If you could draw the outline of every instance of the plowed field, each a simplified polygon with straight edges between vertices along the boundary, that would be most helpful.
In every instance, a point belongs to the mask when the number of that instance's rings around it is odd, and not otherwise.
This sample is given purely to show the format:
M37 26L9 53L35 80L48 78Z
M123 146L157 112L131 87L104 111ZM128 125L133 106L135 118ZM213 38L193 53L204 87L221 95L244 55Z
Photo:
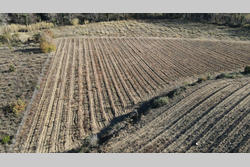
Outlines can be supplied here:
M136 125L141 128L132 130L133 128L124 133L121 133L103 145L102 152L206 152L249 152L249 134L250 106L250 77L236 80L220 80L200 85L194 89L183 98L172 105L154 112L155 118L150 118L147 116L143 119L144 125Z
M53 57L48 71L41 84L39 91L32 104L17 135L14 152L62 152L79 146L82 139L90 134L95 133L109 124L113 118L122 115L131 111L134 104L144 101L170 86L174 81L202 74L232 70L241 68L250 63L250 44L246 42L225 42L197 40L190 40L155 38L91 38L63 38L57 40L57 50ZM193 97L184 99L163 117L159 117L158 124L163 124L156 132L152 126L149 130L143 129L141 135L136 137L134 145L135 150L144 152L151 151L167 151L176 150L175 147L156 147L157 143L166 142L170 145L178 140L192 142L200 139L198 132L197 136L181 136L180 134L189 131L200 131L202 126L209 131L211 126L206 119L218 119L222 121L218 125L218 134L225 133L219 129L223 122L228 122L230 128L236 126L247 128L245 124L238 124L242 119L249 120L248 114L249 110L249 83L245 81L244 85L237 85L217 82L194 93ZM221 141L224 139L215 137L210 134L199 140L202 144L207 138ZM218 147L211 142L211 147L206 148L210 150ZM226 112L233 110L242 110L239 115L234 112ZM218 106L224 111L216 114ZM162 140L165 136L170 136L169 141ZM188 145L188 150L194 150L200 147L194 148ZM147 135L151 130L155 131L152 136ZM233 105L230 99L238 98ZM227 120L235 117L236 122ZM143 146L137 145L137 141L142 142ZM197 121L201 124L194 129ZM194 119L185 119L195 115ZM171 118L171 121L165 121L165 118ZM193 140L188 140L182 137L189 137ZM214 105L219 98L219 104ZM179 147L178 149L187 149Z

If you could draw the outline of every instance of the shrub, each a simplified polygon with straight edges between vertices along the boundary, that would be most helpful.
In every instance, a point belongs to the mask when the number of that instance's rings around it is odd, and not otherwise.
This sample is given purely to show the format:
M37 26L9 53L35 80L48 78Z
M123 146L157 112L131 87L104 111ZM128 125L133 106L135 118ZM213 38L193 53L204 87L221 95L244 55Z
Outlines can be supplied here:
M207 80L211 80L212 78L211 74L210 76L209 74L207 77Z
M250 66L246 66L244 69L244 73L246 74L250 74Z
M84 20L84 24L88 24L89 22L89 20Z
M243 27L247 29L250 29L250 24L244 24Z
M77 26L79 23L79 19L77 18L75 18L71 20L71 24L75 26Z
M217 78L214 79L218 79L227 78L234 79L238 77L242 77L241 76L239 73L235 72L233 73L231 73L227 74L223 73L215 77Z
M22 112L25 110L26 104L25 102L20 99L19 99L13 103L9 104L8 105L4 107L4 111L7 113L13 113L17 116Z
M13 104L13 108L12 109L15 114L18 115L25 110L26 104L25 102L20 99L19 99L14 103Z
M6 43L10 43L12 39L12 35L8 32L4 32L6 33L3 33L0 37L1 42Z
M205 77L201 77L199 78L198 78L197 82L200 83L207 80L207 78Z
M39 33L37 33L32 36L32 37L35 42L40 42L41 36L41 34Z
M168 104L169 100L168 97L160 97L156 99L155 99L152 104L153 109L154 108L157 108L165 105Z
M8 69L9 72L14 72L16 69L14 65L12 63L9 67L9 71Z
M56 45L54 43L46 41L41 41L40 44L40 48L43 53L48 53L56 51Z
M3 138L1 140L2 143L4 144L8 144L10 141L10 136L8 135L7 135L3 136Z
M54 38L54 34L52 30L46 29L48 30L44 30L43 33L47 34L49 37Z
M227 75L225 73L221 73L223 74L218 74L220 75L216 76L216 79L219 79L226 78Z
M53 41L53 39L54 35L52 31L48 30L45 31L38 36L39 40L38 40L40 43L40 48L43 53L47 53L54 52L56 50L56 46Z

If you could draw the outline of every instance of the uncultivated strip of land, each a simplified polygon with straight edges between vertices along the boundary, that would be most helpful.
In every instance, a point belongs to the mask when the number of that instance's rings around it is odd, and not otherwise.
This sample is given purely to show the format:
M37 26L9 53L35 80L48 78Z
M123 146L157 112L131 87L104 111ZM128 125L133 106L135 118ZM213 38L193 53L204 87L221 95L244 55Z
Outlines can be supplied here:
M100 37L102 36L125 37L156 37L179 38L194 38L204 39L231 40L237 41L246 40L250 40L250 36L249 29L238 27L234 27L234 28L226 26L210 24L197 22L193 22L182 20L177 20L156 19L152 20L130 20L114 21L94 23L87 24L75 26L65 26L52 28L57 37L78 36L96 36Z
M44 74L49 64L50 55L45 54L41 53L37 46L33 44L25 45L17 47L10 48L4 47L0 47L0 140L5 136L9 136L11 139L14 138L23 116L23 112L17 115L8 111L7 106L17 101L17 99L20 99L27 104L28 104L32 96L35 89L39 87L38 82L38 78L42 73L42 69L44 69ZM4 144L0 143L0 152L9 152L10 144L12 143Z
M120 38L111 37L107 38L62 38L57 41L57 50L52 58L48 73L43 79L38 93L34 100L26 118L17 136L13 149L14 152L60 152L81 146L81 140L107 126L112 119L119 116L130 112L134 105L156 95L161 91L167 88L177 80L209 73L239 69L250 63L250 44L247 42L218 42L202 40L190 40L158 38ZM193 98L193 102L188 99L184 99L184 104L180 106L173 112L166 113L178 114L176 118L171 116L172 122L164 121L165 116L158 121L175 125L183 112L186 113L186 103L191 104L188 113L193 114L201 114L198 118L203 117L203 114L208 114L206 109L202 113L198 108L193 112L189 112L196 107L209 107L214 101L210 97L220 94L218 97L223 99L227 94L219 93L224 90L229 92L238 88L225 83L217 82L198 92ZM188 127L193 125L193 120L186 120L183 118L179 126L173 126L167 134L161 128L155 132L155 142L158 143L161 139L158 134L169 135L174 138L169 140L170 144L180 137L178 133L171 135L178 129L186 131ZM249 98L246 94L249 89L249 85L239 87L239 94L243 94L242 106L245 107ZM146 142L141 151L146 152L151 150L151 144ZM244 109L241 114L238 114L239 120L247 113ZM198 105L204 101L207 105ZM150 140L152 139L149 135L145 140ZM166 148L160 148L161 152ZM144 140L139 140L139 142L144 142Z

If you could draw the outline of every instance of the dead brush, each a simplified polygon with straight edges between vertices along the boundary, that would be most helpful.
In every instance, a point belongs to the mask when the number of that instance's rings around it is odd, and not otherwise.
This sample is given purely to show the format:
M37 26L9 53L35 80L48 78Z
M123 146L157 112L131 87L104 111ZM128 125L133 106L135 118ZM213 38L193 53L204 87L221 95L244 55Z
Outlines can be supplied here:
M36 23L28 25L12 24L3 26L2 29L2 33L8 33L25 32L30 32L38 30L53 28L54 26L54 24L53 23L43 22L40 22Z
M89 24L89 20L84 20L84 24Z
M79 19L77 18L75 18L71 20L71 24L74 26L80 25L79 24Z
M51 30L47 30L43 32L38 36L39 39L38 40L40 44L40 48L43 53L48 53L56 51L56 46L53 40L54 35L52 31Z
M41 41L40 44L40 49L41 49L43 53L48 53L56 51L56 45L54 43L46 41Z
M0 39L2 43L8 43L9 45L10 41L11 43L12 37L11 33L7 32L4 32L1 36L0 34Z

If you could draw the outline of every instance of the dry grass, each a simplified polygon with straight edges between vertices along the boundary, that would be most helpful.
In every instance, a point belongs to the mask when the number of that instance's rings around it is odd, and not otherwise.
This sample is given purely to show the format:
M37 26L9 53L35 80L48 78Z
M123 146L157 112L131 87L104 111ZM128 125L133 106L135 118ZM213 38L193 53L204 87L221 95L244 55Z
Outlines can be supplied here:
M13 24L7 25L0 27L0 32L4 33L9 32L7 33L21 32L19 31L26 32L30 32L38 30L45 29L53 28L54 26L54 24L52 23L42 22L38 22L40 23L36 23L28 25Z
M89 20L84 20L84 24L88 24L89 22Z
M48 53L56 51L56 45L53 43L46 41L41 41L40 44L40 48L43 53Z
M43 53L47 53L54 52L56 50L56 46L53 40L54 35L52 31L50 30L45 30L45 31L41 33L38 37L38 40L40 44L40 48Z
M77 18L75 18L71 20L71 24L75 26L77 26L79 23L79 19Z

